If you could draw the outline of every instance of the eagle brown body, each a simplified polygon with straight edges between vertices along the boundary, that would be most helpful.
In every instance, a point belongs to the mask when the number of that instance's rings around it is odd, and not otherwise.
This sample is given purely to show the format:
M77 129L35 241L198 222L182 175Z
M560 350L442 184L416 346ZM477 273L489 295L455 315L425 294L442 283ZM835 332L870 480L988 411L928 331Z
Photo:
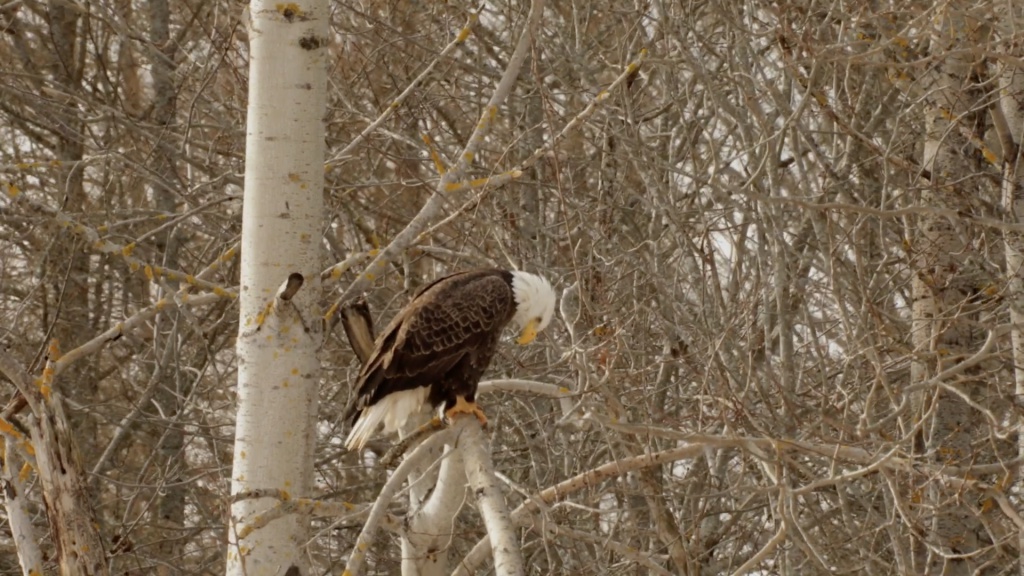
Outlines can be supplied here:
M554 306L554 294L546 280L530 274L497 269L466 271L442 278L422 288L407 306L396 315L379 337L356 382L357 397L348 415L354 417L354 428L346 443L351 448L360 449L382 422L387 432L400 428L411 413L420 410L425 403L435 407L444 405L446 412L464 404L484 422L483 414L474 404L476 390L496 351L503 329L518 313L531 312L531 326L546 326ZM544 306L538 314L526 309L520 300L528 300L534 292L541 293Z

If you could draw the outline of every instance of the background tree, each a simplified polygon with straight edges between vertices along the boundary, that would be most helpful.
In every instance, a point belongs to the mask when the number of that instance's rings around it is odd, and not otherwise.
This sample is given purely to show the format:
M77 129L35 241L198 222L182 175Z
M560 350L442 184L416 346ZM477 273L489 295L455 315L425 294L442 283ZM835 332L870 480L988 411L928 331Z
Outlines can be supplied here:
M1020 243L1021 12L1012 2L976 1L824 4L807 0L703 3L599 1L548 5L520 76L473 159L459 158L515 48L528 8L519 4L337 2L330 13L322 277L329 294L318 307L364 292L377 323L390 319L417 286L453 269L491 263L544 271L564 290L559 321L533 347L503 351L480 398L492 417L488 436L530 574L916 573L942 570L998 574L1021 570ZM0 5L0 159L6 196L0 203L0 304L2 357L32 381L52 362L89 478L98 531L112 570L137 574L218 572L224 568L235 407L235 291L249 42L240 6L221 1L168 3L166 37L151 3L55 5L26 0ZM358 364L344 338L327 337L323 347L314 487L324 506L302 548L315 571L341 570L388 472L342 449L343 411ZM465 574L487 565L490 555L479 516L469 505L452 527L447 553ZM386 250L438 189L438 170L463 162L476 185L454 186L436 198L440 211L404 250ZM47 534L39 482L8 467L8 514ZM366 552L366 573L399 572L398 533L407 500L399 497L386 510L383 536ZM4 412L6 464L32 422L9 383L11 401ZM166 499L181 501L180 521L159 522ZM564 389L555 399L538 393L537 382ZM370 447L381 456L391 443L383 437ZM55 335L63 355L46 356Z
M284 4L256 1L249 6L250 62L245 184L239 300L238 369L238 403L232 473L232 509L228 530L227 575L310 573L301 543L308 539L308 515L280 510L293 498L310 496L316 435L318 358L323 333L319 310L321 253L323 166L323 122L326 88L327 2L317 1Z

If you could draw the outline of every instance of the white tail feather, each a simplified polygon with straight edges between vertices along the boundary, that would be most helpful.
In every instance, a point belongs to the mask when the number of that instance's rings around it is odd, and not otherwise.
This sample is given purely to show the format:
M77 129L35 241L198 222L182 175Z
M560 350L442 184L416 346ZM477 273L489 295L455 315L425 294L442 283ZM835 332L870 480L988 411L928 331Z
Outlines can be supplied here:
M346 449L359 451L364 447L381 423L384 423L384 433L395 432L404 426L408 418L422 409L427 399L429 387L420 387L413 389L389 394L373 405L363 409L353 427L346 441Z

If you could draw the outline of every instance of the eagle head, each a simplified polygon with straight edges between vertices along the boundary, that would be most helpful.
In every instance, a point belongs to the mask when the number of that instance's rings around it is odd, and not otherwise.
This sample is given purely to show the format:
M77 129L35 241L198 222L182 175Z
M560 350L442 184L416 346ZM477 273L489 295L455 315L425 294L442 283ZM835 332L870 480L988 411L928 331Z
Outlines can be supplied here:
M512 287L516 305L516 310L512 320L520 332L517 343L524 345L535 339L538 333L546 328L552 319L557 299L554 291L549 281L541 276L521 271L513 271Z

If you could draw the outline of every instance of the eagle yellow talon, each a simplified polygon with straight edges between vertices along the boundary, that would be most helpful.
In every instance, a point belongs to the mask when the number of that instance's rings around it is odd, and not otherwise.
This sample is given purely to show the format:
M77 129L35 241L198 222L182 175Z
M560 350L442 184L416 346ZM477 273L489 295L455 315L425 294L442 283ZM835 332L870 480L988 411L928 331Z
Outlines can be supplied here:
M448 422L452 422L455 416L459 414L470 414L476 417L480 423L482 428L486 428L487 424L487 418L479 405L474 402L470 402L461 396L456 396L456 405L445 411L445 418Z

